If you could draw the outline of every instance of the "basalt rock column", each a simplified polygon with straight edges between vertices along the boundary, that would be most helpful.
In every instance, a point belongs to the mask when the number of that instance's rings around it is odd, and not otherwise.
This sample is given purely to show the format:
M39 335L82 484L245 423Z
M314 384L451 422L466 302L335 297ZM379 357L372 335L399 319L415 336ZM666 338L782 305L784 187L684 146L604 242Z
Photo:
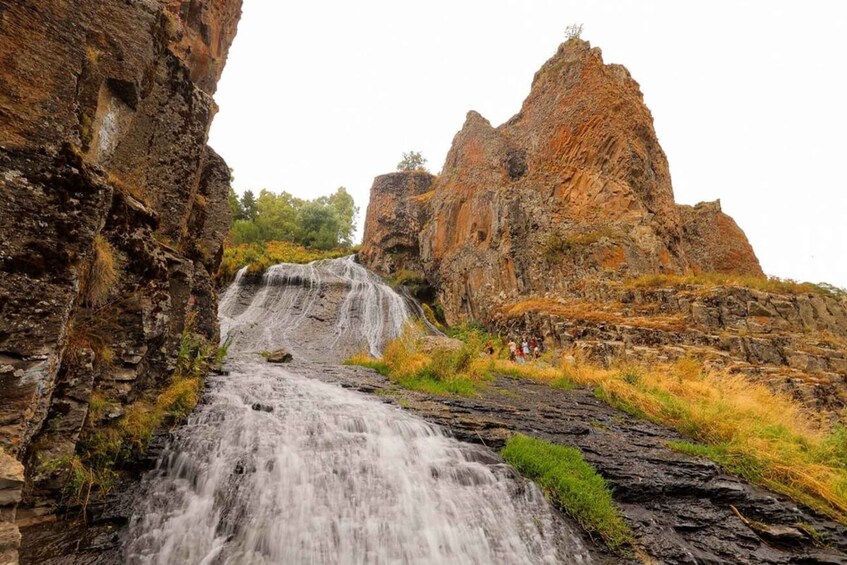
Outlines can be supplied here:
M426 221L426 204L435 176L423 171L408 171L387 174L376 177L371 189L370 202L367 212L363 245L359 255L361 261L377 272L386 275L404 270L421 272L419 242L419 236L422 226Z
M667 160L654 131L652 117L637 83L623 66L604 64L600 50L576 38L560 46L556 54L536 73L530 93L518 114L496 129L477 112L469 112L464 126L455 137L441 173L434 181L430 193L412 198L424 223L418 237L419 258L403 262L420 263L428 281L436 287L449 322L467 319L489 322L496 306L530 295L569 296L574 285L586 279L617 279L655 273L680 273L713 268L749 273L762 273L743 233L736 228L726 250L710 244L702 248L696 229L686 230L684 223L691 215L682 213L675 203ZM408 239L407 224L385 219L387 210L403 207L396 194L374 189L366 221L363 262L384 274L398 268L385 259L393 229Z
M116 2L100 0L81 3L37 0L0 6L0 170L0 381L0 449L27 463L27 473L34 485L27 506L43 504L41 513L51 504L50 463L72 455L93 392L117 407L162 384L189 311L216 308L211 277L216 268L229 211L226 205L229 177L225 163L206 146L209 125L217 109L212 97L240 16L240 0ZM99 257L108 259L118 273L100 293L92 293L92 265ZM213 339L218 331L213 316L197 315L197 329ZM109 350L110 363L98 363L97 350ZM95 336L109 342L95 344Z

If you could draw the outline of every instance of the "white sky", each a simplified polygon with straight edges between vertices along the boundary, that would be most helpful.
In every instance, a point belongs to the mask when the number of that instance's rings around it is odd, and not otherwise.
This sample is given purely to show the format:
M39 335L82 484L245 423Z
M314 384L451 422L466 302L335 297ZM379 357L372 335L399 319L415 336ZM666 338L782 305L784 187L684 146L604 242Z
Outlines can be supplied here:
M213 124L209 142L234 169L236 191L266 188L312 199L345 185L361 208L361 226L373 177L394 170L404 151L422 150L432 172L439 172L454 135L462 126L467 110L475 109L497 126L518 112L536 70L554 53L569 23L584 23L583 38L602 48L605 62L624 64L641 86L660 141L668 157L677 201L689 204L718 198L747 234L767 274L847 286L847 127L847 2L840 0L767 1L519 0L386 0L283 2L271 0L244 0L243 16L216 97L221 109Z

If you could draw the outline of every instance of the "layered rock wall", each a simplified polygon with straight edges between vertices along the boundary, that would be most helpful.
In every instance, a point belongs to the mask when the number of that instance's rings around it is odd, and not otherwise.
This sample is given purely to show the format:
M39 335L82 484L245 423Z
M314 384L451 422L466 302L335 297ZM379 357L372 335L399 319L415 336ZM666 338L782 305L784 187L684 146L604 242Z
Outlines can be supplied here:
M442 171L427 194L414 196L418 217L426 219L418 235L419 261L426 276L437 288L448 322L471 319L488 323L496 306L530 294L567 294L575 282L588 278L619 279L654 273L681 273L711 269L762 275L757 259L742 233L728 216L675 205L667 159L661 148L639 86L624 67L603 63L601 52L584 41L570 40L537 73L520 113L496 128L476 112L470 112L461 131L455 137ZM366 223L363 262L388 275L397 267L382 259L393 232L409 241L411 225L383 211L403 207L396 192L390 195L375 183Z
M217 108L212 97L240 16L240 0L175 0L63 2L56 0L34 0L0 5L0 193L0 403L0 451L26 464L31 486L25 504L48 510L57 488L45 468L72 455L93 395L117 409L107 417L120 418L120 406L161 385L171 371L179 337L188 319L195 319L195 330L216 340L215 301L211 276L217 267L228 220L229 169L206 145L209 126ZM8 521L14 514L7 507L3 515Z
M362 248L359 255L361 260L373 270L383 273L396 273L402 271L421 271L419 236L422 227L427 220L426 214L427 204L426 196L430 191L435 177L427 172L417 171L410 171L381 175L376 178L371 189L371 199L372 205L368 207Z

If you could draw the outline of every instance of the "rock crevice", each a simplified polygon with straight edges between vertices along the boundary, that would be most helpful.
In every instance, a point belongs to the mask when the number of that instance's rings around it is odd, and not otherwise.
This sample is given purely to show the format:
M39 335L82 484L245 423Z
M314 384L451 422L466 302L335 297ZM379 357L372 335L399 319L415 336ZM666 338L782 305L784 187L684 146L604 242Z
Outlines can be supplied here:
M44 470L73 455L93 397L113 407L118 418L121 406L162 386L172 368L180 333L195 311L194 330L213 340L217 338L216 301L211 275L216 270L229 217L229 173L224 162L206 144L209 126L217 109L212 98L240 15L240 0L113 2L105 0L81 3L37 0L4 6L0 15L0 41L4 80L0 85L0 246L0 450L25 466L28 484L16 515L6 496L0 503L2 518L8 521L50 513L62 487L61 479Z

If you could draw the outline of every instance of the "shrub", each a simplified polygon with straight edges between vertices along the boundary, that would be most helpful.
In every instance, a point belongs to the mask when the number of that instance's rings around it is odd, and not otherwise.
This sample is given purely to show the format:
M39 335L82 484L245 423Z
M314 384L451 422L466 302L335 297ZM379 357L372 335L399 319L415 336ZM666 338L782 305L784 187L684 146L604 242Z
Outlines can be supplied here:
M281 263L294 263L301 264L323 259L337 258L350 254L351 250L342 248L328 251L322 251L311 249L286 241L268 241L263 243L243 244L225 247L223 257L217 273L222 283L226 283L234 279L237 272L244 266L248 266L249 272L257 274L265 271L271 266Z

